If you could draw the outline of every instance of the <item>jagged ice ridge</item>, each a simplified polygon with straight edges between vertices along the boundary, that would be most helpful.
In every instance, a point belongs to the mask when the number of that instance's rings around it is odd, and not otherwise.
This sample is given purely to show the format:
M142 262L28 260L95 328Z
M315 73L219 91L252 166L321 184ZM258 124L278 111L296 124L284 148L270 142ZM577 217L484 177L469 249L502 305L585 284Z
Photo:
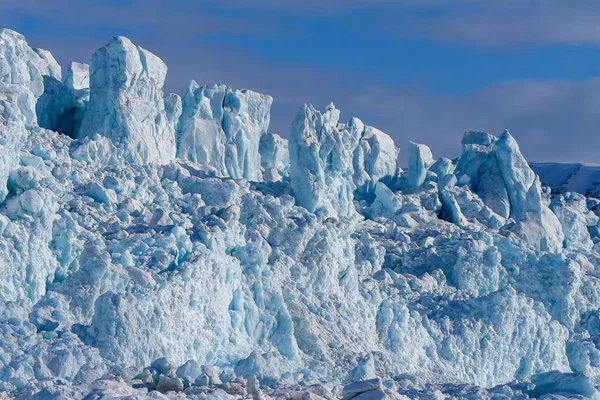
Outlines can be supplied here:
M167 67L157 56L119 36L95 53L89 65L72 62L64 80L59 65L48 51L30 48L21 34L1 28L0 32L0 389L20 398L80 398L103 395L160 398L155 389L168 397L213 398L269 397L366 399L401 398L533 398L551 394L583 398L597 397L600 384L600 199L562 190L552 196L526 161L508 130L496 137L482 132L466 132L459 160L435 159L427 145L410 143L406 172L398 166L398 150L390 136L356 118L340 124L340 112L332 103L323 112L304 104L290 125L289 141L269 131L271 96L219 85L201 86L193 81L184 97L162 93Z

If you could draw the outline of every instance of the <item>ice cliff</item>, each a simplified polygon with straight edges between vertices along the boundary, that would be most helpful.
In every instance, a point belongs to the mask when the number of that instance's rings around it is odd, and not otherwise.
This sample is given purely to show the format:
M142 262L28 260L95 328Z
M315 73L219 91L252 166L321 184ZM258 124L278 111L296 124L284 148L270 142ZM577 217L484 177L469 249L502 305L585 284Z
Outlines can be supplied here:
M307 104L299 108L286 139L269 131L270 96L220 85L199 85L193 81L184 97L162 93L167 67L157 56L119 36L94 54L89 65L72 62L63 81L60 68L48 51L31 49L20 34L0 29L0 390L18 398L93 398L123 396L134 398L300 398L304 399L479 398L600 397L600 199L566 191L550 193L528 164L510 133L465 132L460 159L436 158L425 144L410 143L406 171L397 164L399 150L390 136L356 118L340 123L341 112L332 103L321 112Z

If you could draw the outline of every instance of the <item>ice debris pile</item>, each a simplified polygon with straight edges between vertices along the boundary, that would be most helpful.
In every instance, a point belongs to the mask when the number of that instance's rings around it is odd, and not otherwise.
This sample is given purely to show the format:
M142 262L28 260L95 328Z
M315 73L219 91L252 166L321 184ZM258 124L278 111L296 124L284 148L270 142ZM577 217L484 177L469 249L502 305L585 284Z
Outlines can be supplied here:
M158 57L119 36L95 53L89 65L72 63L65 78L50 52L30 48L20 34L4 29L0 34L0 390L21 398L91 398L102 394L157 398L297 398L308 399L459 398L538 398L549 394L582 398L599 397L600 374L600 199L573 192L550 193L530 168L511 134L465 133L460 159L435 158L427 145L410 143L407 170L398 167L398 150L390 136L354 118L340 124L340 112L332 103L322 113L309 104L301 107L290 128L289 141L268 131L271 97L246 90L192 82L185 97L162 93L167 67Z

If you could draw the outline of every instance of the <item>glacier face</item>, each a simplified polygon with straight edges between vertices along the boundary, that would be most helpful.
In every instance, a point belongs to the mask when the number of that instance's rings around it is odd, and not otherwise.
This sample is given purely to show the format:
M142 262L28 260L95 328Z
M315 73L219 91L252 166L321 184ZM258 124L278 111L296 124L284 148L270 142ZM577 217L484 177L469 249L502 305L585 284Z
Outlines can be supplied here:
M569 192L551 197L524 158L514 138L506 131L498 137L482 132L467 132L462 139L463 152L459 160L435 159L427 145L411 143L406 172L397 165L398 151L391 137L355 118L340 124L340 111L331 103L322 113L309 104L301 107L290 127L289 141L268 131L271 97L246 90L192 82L185 97L161 92L167 68L159 58L119 36L95 53L89 65L72 63L63 83L60 69L48 51L30 49L21 34L0 30L0 389L22 396L81 398L104 393L145 396L148 390L183 391L191 398L252 396L254 400L285 395L312 398L432 398L446 396L469 398L529 398L552 393L596 398L600 378L600 224L600 200Z

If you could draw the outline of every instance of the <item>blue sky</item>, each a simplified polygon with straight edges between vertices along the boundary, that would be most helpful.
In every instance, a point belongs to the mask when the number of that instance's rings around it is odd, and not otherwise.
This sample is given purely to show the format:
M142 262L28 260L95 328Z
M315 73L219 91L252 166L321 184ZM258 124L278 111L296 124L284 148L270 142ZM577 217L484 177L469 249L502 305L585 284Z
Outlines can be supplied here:
M285 135L299 105L307 101L322 109L332 100L342 111L342 120L357 116L391 135L402 149L411 140L430 145L435 156L455 157L460 154L460 140L465 130L484 130L498 135L506 127L517 138L526 157L533 161L579 161L600 163L600 136L597 132L600 118L600 2L585 0L323 0L230 0L208 1L119 0L99 1L57 0L0 0L0 25L23 33L31 46L49 49L63 66L72 60L87 62L93 52L114 35L124 35L161 57L170 66L165 90L183 94L192 78L200 83L222 83L267 93L274 97L271 130Z

